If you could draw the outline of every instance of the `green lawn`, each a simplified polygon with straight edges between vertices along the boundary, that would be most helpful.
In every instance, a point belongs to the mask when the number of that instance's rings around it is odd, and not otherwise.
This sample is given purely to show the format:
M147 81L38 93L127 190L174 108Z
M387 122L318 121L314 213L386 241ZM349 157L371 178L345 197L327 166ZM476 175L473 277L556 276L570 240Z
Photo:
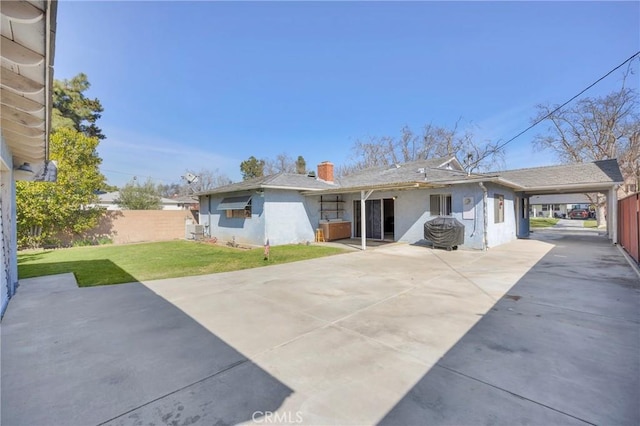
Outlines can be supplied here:
M18 254L18 266L19 278L25 278L70 272L74 273L79 286L83 287L176 277L206 274L237 270L290 262L343 253L345 250L339 248L313 245L291 245L271 247L269 260L264 260L264 248L246 250L189 241L170 241L153 243L82 247L53 250L26 251Z
M559 220L560 219L552 218L530 218L530 228L542 228L551 227L557 224Z
M588 219L583 222L583 227L588 228L597 228L597 221L593 219Z

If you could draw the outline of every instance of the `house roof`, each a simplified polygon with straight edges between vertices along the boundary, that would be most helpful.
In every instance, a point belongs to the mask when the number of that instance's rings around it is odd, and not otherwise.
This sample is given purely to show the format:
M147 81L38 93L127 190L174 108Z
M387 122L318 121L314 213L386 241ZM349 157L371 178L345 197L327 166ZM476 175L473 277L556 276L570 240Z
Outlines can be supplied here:
M603 189L607 189L617 183L621 183L623 179L616 159L604 160L587 163L530 168L479 174L467 174L454 156L434 159L421 160L388 166L382 166L365 169L338 179L334 183L330 183L304 175L281 173L231 184L203 192L197 195L218 194L255 190L265 188L289 189L302 191L306 195L353 192L372 189L425 188L476 182L496 182L514 189L541 194L559 192L592 192Z
M514 184L528 191L557 192L571 190L579 193L583 188L587 191L599 188L606 188L624 181L616 158L585 163L571 164L519 169L492 173L501 179Z
M338 183L340 187L344 189L358 187L412 183L433 182L437 182L457 177L461 178L467 175L463 170L458 170L453 164L450 169L446 168L449 158L439 158L435 159L421 160L388 166L383 166L365 169L339 179Z
M306 175L286 173L278 173L272 175L256 178L219 187L209 190L201 192L197 195L218 194L254 190L266 188L316 191L319 190L335 188L336 185Z

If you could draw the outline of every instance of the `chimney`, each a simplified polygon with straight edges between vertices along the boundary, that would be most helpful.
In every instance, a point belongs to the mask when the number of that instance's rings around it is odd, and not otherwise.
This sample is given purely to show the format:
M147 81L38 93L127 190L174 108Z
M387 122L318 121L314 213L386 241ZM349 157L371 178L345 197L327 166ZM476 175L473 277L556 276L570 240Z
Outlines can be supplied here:
M318 179L331 183L333 183L334 179L334 165L328 161L324 161L317 166L318 172Z

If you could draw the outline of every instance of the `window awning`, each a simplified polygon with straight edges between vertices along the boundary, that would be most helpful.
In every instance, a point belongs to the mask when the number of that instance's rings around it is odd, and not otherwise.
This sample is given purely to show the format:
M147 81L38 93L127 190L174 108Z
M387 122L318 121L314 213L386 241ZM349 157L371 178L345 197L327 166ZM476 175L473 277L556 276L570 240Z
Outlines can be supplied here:
M247 195L245 196L241 196L224 198L218 206L217 210L242 210L248 205L251 200L252 195Z

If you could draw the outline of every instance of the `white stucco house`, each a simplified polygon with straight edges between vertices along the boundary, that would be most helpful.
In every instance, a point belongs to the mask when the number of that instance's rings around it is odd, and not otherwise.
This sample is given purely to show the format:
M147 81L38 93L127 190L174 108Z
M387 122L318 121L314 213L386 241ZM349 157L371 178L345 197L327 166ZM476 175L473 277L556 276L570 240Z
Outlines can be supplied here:
M0 238L2 246L0 261L0 315L4 313L10 298L15 293L18 281L17 266L16 200L15 180L55 180L55 164L48 161L49 133L50 125L57 2L48 0L36 1L13 0L0 2L0 31L2 35L0 85L0 100L2 108L0 120Z
M609 214L608 221L615 221L616 197L614 192L623 179L616 159L579 164L524 169L482 174L466 174L456 157L424 160L368 169L334 180L332 163L325 162L318 165L317 177L282 173L228 185L200 193L200 223L205 229L205 234L227 241L259 245L268 240L273 245L314 241L318 229L322 229L325 239L360 238L364 250L368 239L415 243L424 240L424 222L439 216L452 216L465 225L464 248L484 249L529 236L529 200L531 196L545 194L599 192L607 195ZM616 242L616 227L609 223L610 238Z

